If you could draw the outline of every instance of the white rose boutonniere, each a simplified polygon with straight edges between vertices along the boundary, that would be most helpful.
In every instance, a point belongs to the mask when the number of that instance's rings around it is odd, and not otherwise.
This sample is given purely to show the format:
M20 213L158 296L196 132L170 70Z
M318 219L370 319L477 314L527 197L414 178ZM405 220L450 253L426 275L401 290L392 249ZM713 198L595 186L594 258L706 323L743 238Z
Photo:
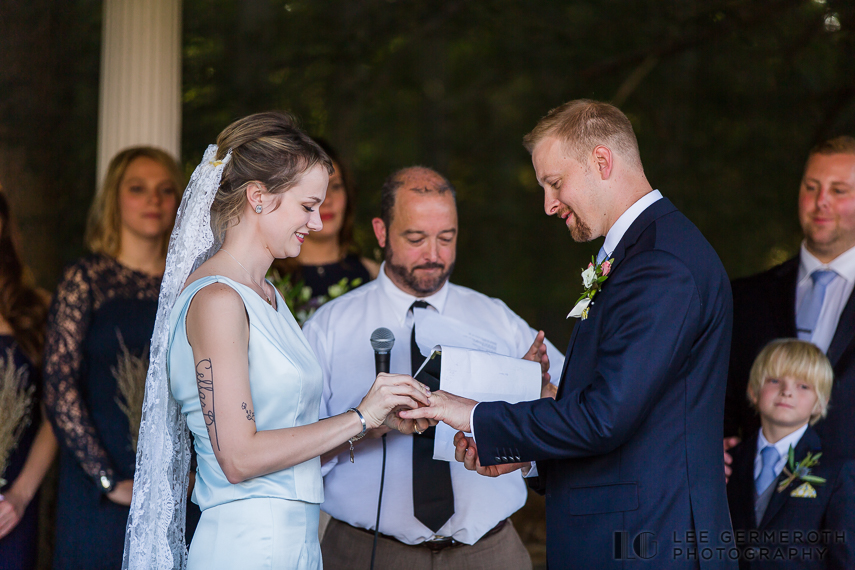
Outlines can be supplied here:
M589 266L583 271L581 275L583 280L583 285L586 290L591 288L592 285L597 276L596 273L596 269L593 264L589 264Z
M594 297L601 288L602 283L608 278L614 258L606 260L599 264L595 264L595 258L592 257L592 261L581 273L583 284L585 290L579 298L567 318L580 318L583 320L587 319L591 304Z

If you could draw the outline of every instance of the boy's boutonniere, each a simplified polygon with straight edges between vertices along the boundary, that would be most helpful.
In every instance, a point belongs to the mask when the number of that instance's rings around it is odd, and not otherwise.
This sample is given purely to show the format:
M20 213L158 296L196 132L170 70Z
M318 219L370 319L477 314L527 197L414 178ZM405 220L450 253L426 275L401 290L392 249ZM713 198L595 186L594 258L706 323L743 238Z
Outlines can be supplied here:
M789 494L794 497L807 498L816 498L816 491L811 484L821 485L826 483L825 479L810 474L812 467L816 466L822 453L812 455L809 451L801 462L795 464L794 455L794 449L790 445L788 456L787 464L782 471L788 476L778 485L777 492L783 492L796 478L804 482Z
M605 260L597 265L594 256L586 269L584 269L581 275L583 281L584 291L567 317L581 318L583 321L588 317L589 307L595 295L601 289L602 283L608 278L614 258Z

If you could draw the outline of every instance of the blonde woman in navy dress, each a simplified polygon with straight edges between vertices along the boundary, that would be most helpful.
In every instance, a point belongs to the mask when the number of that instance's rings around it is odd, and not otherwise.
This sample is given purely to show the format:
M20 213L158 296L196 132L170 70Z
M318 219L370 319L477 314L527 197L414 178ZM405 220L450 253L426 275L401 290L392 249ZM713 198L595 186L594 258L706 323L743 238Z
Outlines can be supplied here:
M429 404L427 388L408 376L381 375L355 410L318 422L323 373L311 349L280 295L264 277L274 259L297 256L308 233L322 228L318 208L323 201L332 169L329 157L284 114L264 113L237 120L218 137L215 166L225 164L210 213L214 237L223 236L221 247L190 275L184 288L172 306L169 321L168 373L170 390L195 438L198 466L193 498L204 511L189 549L188 569L243 568L321 569L317 531L320 502L324 501L319 456L385 422L410 433L417 425L401 422L390 410ZM137 556L126 547L126 561L133 562Z

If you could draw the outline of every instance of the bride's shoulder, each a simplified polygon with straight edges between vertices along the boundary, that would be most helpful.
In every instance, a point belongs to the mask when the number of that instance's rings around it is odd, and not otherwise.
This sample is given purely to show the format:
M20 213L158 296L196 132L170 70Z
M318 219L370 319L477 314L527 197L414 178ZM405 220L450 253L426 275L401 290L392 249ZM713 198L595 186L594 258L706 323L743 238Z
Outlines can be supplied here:
M189 306L187 316L188 324L191 328L195 326L206 329L212 326L223 325L235 325L246 322L246 309L241 295L230 285L221 281L215 281L204 286L194 294Z
M203 306L206 312L210 311L214 312L228 309L244 311L242 297L232 286L218 279L217 281L205 285L193 295L194 299L191 303L191 310L194 305ZM191 274L185 283L185 289L200 280L210 277L221 278L223 277L234 280L234 276L225 271L216 260L209 260L204 263Z

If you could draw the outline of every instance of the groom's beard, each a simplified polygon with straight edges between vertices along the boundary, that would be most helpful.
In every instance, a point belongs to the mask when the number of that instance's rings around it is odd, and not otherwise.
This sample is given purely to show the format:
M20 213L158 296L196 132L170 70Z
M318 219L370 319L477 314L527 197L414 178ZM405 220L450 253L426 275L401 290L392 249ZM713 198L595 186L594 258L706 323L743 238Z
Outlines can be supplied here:
M421 295L426 296L434 293L440 289L449 278L454 268L454 262L450 263L448 267L440 263L427 263L415 266L409 269L404 266L396 264L394 260L394 255L391 248L388 244L384 251L384 258L387 269L397 277L411 289ZM435 277L427 275L419 276L416 271L424 269L437 269L444 270Z
M582 220L577 216L576 212L565 206L558 213L560 216L568 212L574 216L574 223L569 229L573 240L578 243L591 241L593 233L590 227Z

